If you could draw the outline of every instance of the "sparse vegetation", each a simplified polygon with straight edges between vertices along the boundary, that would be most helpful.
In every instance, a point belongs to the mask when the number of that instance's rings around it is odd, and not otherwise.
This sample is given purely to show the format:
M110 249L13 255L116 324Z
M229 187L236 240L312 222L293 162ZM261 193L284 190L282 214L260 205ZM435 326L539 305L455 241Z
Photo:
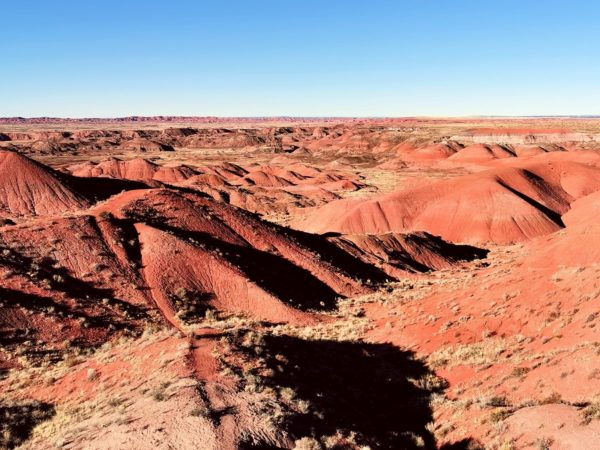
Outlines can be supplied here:
M51 418L54 414L54 406L39 402L27 402L25 403L0 403L0 448L7 449L12 449L23 443L30 435L34 427L40 423Z
M600 420L600 401L595 401L584 407L582 411L583 421L584 424L587 424L595 420Z

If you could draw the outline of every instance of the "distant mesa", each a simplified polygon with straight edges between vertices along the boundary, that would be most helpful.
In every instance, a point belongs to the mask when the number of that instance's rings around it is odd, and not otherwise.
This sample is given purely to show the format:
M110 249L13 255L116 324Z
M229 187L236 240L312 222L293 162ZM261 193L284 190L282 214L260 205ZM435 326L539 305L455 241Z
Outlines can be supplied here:
M600 141L600 135L576 132L563 128L477 128L470 131L466 131L458 135L452 137L452 139L462 142L489 143L490 144L523 144L546 143L563 143L572 142L583 143Z

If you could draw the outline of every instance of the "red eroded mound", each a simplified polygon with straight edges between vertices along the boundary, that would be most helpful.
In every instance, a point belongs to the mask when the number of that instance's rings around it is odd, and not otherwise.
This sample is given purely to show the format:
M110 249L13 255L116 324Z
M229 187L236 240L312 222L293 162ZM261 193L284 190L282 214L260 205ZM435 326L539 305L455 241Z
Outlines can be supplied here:
M513 151L508 148L493 144L492 145L482 144L474 144L466 147L449 157L448 159L454 161L482 161L495 159L515 157L516 155Z
M308 166L302 163L296 162L287 166L288 169L305 177L313 177L318 176L321 172L321 170L317 168Z
M577 267L585 267L600 264L600 226L596 223L585 222L579 225L569 226L564 230L534 242L532 248L532 256L525 261L526 267L556 267L560 266Z
M464 261L469 261L485 257L487 251L466 245L455 245L427 233L420 232L407 234L389 233L378 235L358 234L329 238L348 253L354 254L372 264L381 265L386 272L393 276L403 275L398 271L413 272L423 272L448 268Z
M204 247L200 244L176 237L166 232L145 224L136 224L142 249L142 263L144 267L144 276L148 283L155 301L165 316L179 328L178 320L182 315L199 313L209 307L223 311L232 311L243 312L251 316L275 321L283 319L302 319L303 315L300 311L282 301L269 291L268 285L262 287L249 277L245 272L230 261L231 255L222 253L217 247ZM177 305L177 301L189 303L182 308Z
M221 176L212 173L210 174L195 175L189 178L184 184L191 185L205 185L214 187L218 187L229 186L229 183Z
M276 175L270 174L260 171L254 171L246 175L243 180L247 183L251 185L256 185L264 187L281 187L290 186L293 184L291 182Z
M66 218L29 219L18 225L3 226L0 241L0 275L4 281L0 293L0 341L11 349L27 343L40 343L53 352L62 352L66 339L76 340L86 346L101 344L116 334L139 331L162 316L179 330L195 326L202 321L207 310L244 314L250 317L276 322L311 322L318 319L313 311L333 309L339 297L364 294L372 291L366 280L378 283L389 278L384 272L322 238L286 229L262 221L252 214L199 194L168 189L139 189L118 194L87 214L76 214ZM0 368L17 365L10 353L0 358Z
M15 152L9 151L0 151L0 216L9 216L38 215L56 214L88 206L88 202L84 197L68 186L67 179L53 170Z
M600 226L598 222L598 215L600 211L600 190L574 201L571 209L562 216L566 229L535 241L532 245L531 257L526 260L527 267L585 267L600 264Z
M89 162L82 164L71 166L68 169L72 175L80 177L107 177L143 181L153 180L170 183L183 181L197 173L196 171L186 166L170 167L162 166L141 158L124 161L116 158L112 158L105 161L98 163Z
M444 159L453 155L463 147L454 142L448 142L446 143L440 143L427 145L423 147L419 147L415 149L409 148L409 152L402 155L403 159L411 161ZM406 150L403 146L402 151Z
M174 151L174 149L171 145L167 144L146 139L132 139L121 144L122 148L132 151L143 152L170 151Z
M0 318L0 343L7 350L20 346L44 346L53 352L62 350L73 340L85 345L95 345L128 331L140 330L152 322L157 323L159 316L149 309L150 299L145 293L143 281L136 272L130 253L137 245L137 241L124 224L87 215L79 215L72 217L47 220L33 220L20 225L3 227L0 239L0 275L3 281L0 290L1 313Z
M229 162L225 162L217 166L211 166L203 167L202 171L206 173L213 174L217 175L227 180L233 180L242 177L248 173L248 171L238 165Z
M600 169L577 163L556 161L551 162L496 169L439 182L422 187L390 194L371 200L344 200L331 203L317 210L304 222L296 222L296 226L308 231L317 232L333 231L351 234L396 232L424 230L454 242L484 242L507 243L521 241L558 230L563 226L560 216L566 212L574 200L600 188Z
M562 216L563 221L567 227L582 225L592 225L597 221L600 214L600 191L596 191L577 200L572 204L572 208Z
M132 191L116 196L101 207L102 211L111 211L118 219L134 223L141 246L143 274L157 303L168 317L175 309L177 291L194 292L197 310L212 308L242 312L265 319L277 321L298 317L297 309L332 307L337 296L355 295L370 290L356 281L361 262L356 260L356 268L352 264L328 262L314 247L321 249L318 242L306 246L297 241L303 237L296 232L294 237L280 227L263 222L242 210L197 194L163 189ZM334 249L324 249L333 261L337 261ZM354 259L346 254L347 261Z
M289 166L250 164L246 168L227 162L191 168L187 165L165 166L140 158L125 161L113 157L100 163L88 162L70 166L65 170L76 177L84 177L87 185L83 188L88 191L94 179L97 188L106 187L107 183L96 178L110 178L113 184L118 180L131 180L138 184L112 185L111 194L124 190L152 186L158 186L162 183L196 190L207 194L217 200L226 202L260 214L291 214L299 208L320 206L339 197L335 192L359 190L364 187L359 176L349 173L332 172L324 173L318 169L280 157L272 159ZM108 195L97 195L99 199Z

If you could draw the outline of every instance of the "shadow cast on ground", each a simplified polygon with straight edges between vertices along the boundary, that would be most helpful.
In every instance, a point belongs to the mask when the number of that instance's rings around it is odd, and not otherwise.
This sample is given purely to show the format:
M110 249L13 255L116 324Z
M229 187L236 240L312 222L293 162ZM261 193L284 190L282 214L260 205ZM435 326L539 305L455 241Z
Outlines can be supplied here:
M261 346L239 347L244 356L250 359L262 358L266 366L249 375L261 377L261 383L279 393L284 392L292 393L282 426L293 440L308 437L320 440L325 436L342 435L347 438L352 435L356 444L378 449L436 448L435 440L427 425L433 421L430 400L433 394L442 392L446 385L444 380L435 376L425 364L415 358L411 352L402 350L390 344L377 344L321 340L313 341L287 336L263 336ZM242 448L251 449L264 448L263 443L246 443ZM300 411L296 406L300 402L309 406ZM266 369L270 376L260 376ZM336 448L346 448L342 441ZM244 338L240 337L240 345Z
M17 447L26 441L29 437L35 426L42 422L51 418L55 413L55 409L53 405L47 403L35 402L27 402L29 403L11 404L0 403L0 448L5 449L12 449Z

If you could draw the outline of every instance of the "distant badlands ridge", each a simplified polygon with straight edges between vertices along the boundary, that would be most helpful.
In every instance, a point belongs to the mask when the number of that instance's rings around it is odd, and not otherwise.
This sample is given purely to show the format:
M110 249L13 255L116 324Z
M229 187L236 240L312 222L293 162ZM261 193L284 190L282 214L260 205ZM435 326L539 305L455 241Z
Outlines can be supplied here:
M126 123L130 122L134 123L138 122L147 123L227 123L231 122L242 123L251 123L267 121L303 122L306 121L317 121L321 122L326 121L348 121L365 120L360 118L340 117L290 117L284 116L262 117L237 117L195 116L126 116L124 117L102 118L69 118L47 117L34 117L30 118L20 117L0 117L0 124L48 124L61 123L65 124L92 123Z
M444 159L456 155L456 159L476 159L540 153L559 150L588 149L597 150L600 146L600 136L596 121L590 121L580 128L574 128L572 122L558 128L555 123L532 127L527 122L507 123L492 123L485 127L480 123L450 123L444 124L424 122L399 124L371 123L302 123L272 122L240 124L230 123L205 125L167 123L163 125L149 122L147 126L134 123L109 127L103 124L67 127L60 125L0 125L0 146L14 149L28 155L111 155L135 152L150 153L188 149L212 149L258 151L277 153L309 153L313 155L352 155L385 161L384 156L397 155L403 161ZM472 145L500 145L502 149L483 149Z
M181 129L196 130L222 128L225 132L235 129L238 133L252 129L259 130L276 127L287 129L287 133L296 131L296 127L317 127L321 129L346 129L393 132L423 132L436 137L438 142L450 140L465 144L475 143L490 144L529 144L600 143L600 133L597 126L598 116L504 117L315 117L300 117L282 116L260 117L174 116L128 116L111 118L0 117L0 141L43 140L59 138L46 133L60 128L63 138L87 138L85 130L113 130L150 130ZM72 131L64 130L71 125ZM24 129L29 133L23 134Z
M324 121L364 121L369 122L392 121L449 121L453 122L468 121L480 122L488 120L534 119L538 121L565 119L583 120L590 119L599 119L600 116L592 115L570 116L521 116L507 117L499 116L431 117L420 116L392 117L329 116L247 116L243 117L205 116L179 116L157 115L154 116L95 117L72 118L66 117L0 117L0 124L34 124L57 123L91 123L100 122L104 123L137 122L195 122L200 123L237 122L254 122L278 120L283 120L288 122L313 120Z

